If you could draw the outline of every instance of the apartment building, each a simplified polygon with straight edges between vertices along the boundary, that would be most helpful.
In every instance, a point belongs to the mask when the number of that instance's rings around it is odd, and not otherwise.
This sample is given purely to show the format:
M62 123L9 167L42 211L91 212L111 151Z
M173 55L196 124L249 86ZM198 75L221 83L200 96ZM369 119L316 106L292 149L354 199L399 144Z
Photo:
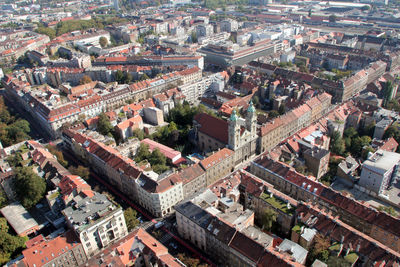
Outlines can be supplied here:
M273 238L251 226L246 227L240 231L230 224L225 223L225 221L211 214L204 209L190 201L179 204L176 208L177 227L179 234L189 240L199 248L208 253L215 262L220 266L268 266L271 264L282 266L302 266L292 261L291 262L290 258L273 250L272 246Z
M276 118L268 122L261 127L260 133L259 148L261 152L268 151L270 150L286 138L291 136L298 131L314 122L323 116L329 111L331 96L327 92L319 95L315 96L308 100L303 104L279 117Z
M139 204L143 206L153 214L158 217L162 217L169 214L173 212L175 204L183 200L183 194L182 181L179 180L172 176L163 177L153 172L145 172L136 180L136 184L138 195L138 200Z
M67 148L74 152L74 154L95 168L97 173L108 179L108 182L133 200L136 200L137 195L135 179L136 179L140 176L141 172L136 166L134 161L123 156L116 150L80 133L69 130L63 132L62 137Z
M156 266L183 267L184 265L179 260L175 258L169 253L167 248L151 235L141 228L139 228L130 233L126 236L118 240L103 251L92 257L89 260L85 265L90 266Z
M224 88L225 84L224 76L220 73L216 73L206 77L203 77L196 81L182 85L178 87L179 89L185 97L185 100L191 104L196 105L200 103L200 99L208 92L212 91L214 87L218 88L217 92L220 87Z
M266 182L242 170L239 174L241 178L241 182L239 188L241 195L241 200L244 206L244 208L249 209L255 212L255 217L260 218L264 213L266 209L271 209L275 211L277 216L276 221L281 228L282 232L289 234L294 224L295 218L295 210L298 204L296 200L287 195L283 194L277 190L274 189L273 185Z
M198 206L189 201L184 203L177 205L175 209L176 211L176 216L177 228L180 236L181 236L187 240L189 240L203 251L207 250L206 237L206 227L212 219L212 215L207 212Z
M45 86L38 88L33 88L26 85L28 80L25 73L15 73L14 78L8 77L3 79L7 93L13 100L21 104L24 109L35 117L43 129L52 137L57 137L61 134L59 130L61 126L67 123L72 123L78 120L79 116L92 117L96 116L103 111L114 109L119 106L126 104L126 100L140 101L169 88L172 86L184 85L199 80L202 75L202 71L198 66L181 71L173 72L151 80L141 81L127 85L114 86L105 90L100 94L94 94L88 95L84 90L88 85L75 87L70 89L78 90L82 89L83 91L69 94L68 101L61 101L62 99L59 91ZM81 78L85 73L81 71L71 72ZM62 81L54 81L58 84Z
M22 261L27 267L38 267L63 266L74 267L83 264L87 261L87 257L80 241L72 230L69 231L52 239L46 239L42 234L28 241L26 245L27 248L22 251L23 258Z
M206 174L205 173L206 179L206 185L211 185L216 181L232 172L235 165L234 162L234 156L235 152L227 148L223 148L210 156L200 161L200 166L205 170Z
M189 67L189 68L193 67L197 67L202 70L204 67L204 59L202 56L192 55L183 55L185 56L177 55L171 56L143 56L121 57L105 57L97 58L92 64L95 66L120 65L128 65L151 66L179 66L184 65Z
M342 194L324 185L296 172L289 166L281 162L275 161L268 157L262 155L258 159L251 163L250 170L251 173L273 185L276 189L293 198L306 202L310 201L317 204L322 208L332 212L332 214L340 216L341 220L347 224L368 235L380 242L396 251L400 251L400 232L396 226L400 224L400 220L389 215L387 213L378 211Z
M88 257L92 256L100 250L119 238L124 236L128 233L122 208L118 208L108 200L106 196L98 193L94 193L94 196L85 198L79 201L75 204L66 208L62 212L66 219L68 227L72 229L77 234L85 252Z
M379 195L383 193L387 188L397 181L399 176L398 171L398 167L400 160L400 154L393 152L386 151L382 150L378 150L371 156L367 160L363 162L359 185L365 188L369 192L373 194Z
M136 115L116 125L115 128L121 138L124 140L132 136L133 136L133 132L137 129L143 129L143 121L141 116L137 115Z
M207 186L206 177L206 172L201 166L199 163L190 166L172 174L171 176L182 181L183 197L185 199L199 192Z
M400 253L394 250L352 227L341 220L332 216L323 210L319 209L316 205L309 203L300 203L296 210L296 224L302 224L309 229L313 229L330 240L333 244L335 243L339 245L339 249L335 251L343 257L352 253L357 255L356 260L356 264L360 264L364 266L370 266L378 264L388 264L389 262L398 263L400 262ZM296 242L299 242L298 236L294 234L292 240Z

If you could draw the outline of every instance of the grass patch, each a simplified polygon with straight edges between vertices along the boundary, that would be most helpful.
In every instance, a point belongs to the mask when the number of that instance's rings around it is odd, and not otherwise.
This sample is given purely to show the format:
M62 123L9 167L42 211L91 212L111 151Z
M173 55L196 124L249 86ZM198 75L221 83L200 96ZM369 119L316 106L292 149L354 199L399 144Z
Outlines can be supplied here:
M359 258L357 254L355 253L350 253L344 257L345 260L352 264L354 264L358 259Z
M262 193L260 197L265 201L275 208L280 210L285 213L291 215L293 215L294 209L293 207L289 208L287 207L287 203L279 199L274 196L271 197L270 194L264 193Z
M23 154L29 151L29 149L26 144L23 144L23 146L22 144L18 150Z
M334 251L339 251L340 249L340 244L336 242L333 244L331 244L333 245L329 247L329 250Z
M292 232L293 231L299 234L301 233L301 225L298 224L296 225L292 228Z
M52 200L56 198L60 195L59 191L57 191L55 192L49 196L49 200Z

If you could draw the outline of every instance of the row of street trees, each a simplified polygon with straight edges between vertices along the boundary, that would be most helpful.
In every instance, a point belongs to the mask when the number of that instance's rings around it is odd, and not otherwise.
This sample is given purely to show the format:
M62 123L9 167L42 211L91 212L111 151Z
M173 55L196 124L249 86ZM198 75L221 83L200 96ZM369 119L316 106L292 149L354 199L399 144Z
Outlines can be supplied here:
M11 115L7 107L4 102L3 96L0 96L0 141L4 147L10 146L16 143L18 143L24 140L29 139L30 126L27 120L17 118Z

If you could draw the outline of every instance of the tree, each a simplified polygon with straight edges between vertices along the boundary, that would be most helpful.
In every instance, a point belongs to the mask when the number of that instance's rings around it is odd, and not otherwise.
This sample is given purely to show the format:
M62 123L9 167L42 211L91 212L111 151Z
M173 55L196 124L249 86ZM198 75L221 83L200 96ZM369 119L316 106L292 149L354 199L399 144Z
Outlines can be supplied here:
M33 172L32 168L28 167L19 167L15 169L15 190L19 200L24 207L28 209L37 204L43 197L46 191L46 185L45 180Z
M144 160L149 158L150 157L149 146L147 144L141 143L138 150L137 151L135 159L136 162L140 162Z
M329 22L333 23L336 22L337 18L336 15L330 15L329 18Z
M362 151L361 155L362 159L366 160L367 159L370 152L373 153L376 151L370 146L369 146L364 149Z
M392 137L396 139L397 140L400 136L400 132L399 128L397 124L393 124L387 128L383 136L384 140L385 139Z
M194 30L191 34L191 42L193 43L197 43L198 40L197 35L197 34Z
M68 169L72 174L77 175L86 180L89 178L90 172L89 168L85 167L81 165L80 165L77 167L72 166Z
M7 221L7 219L3 217L0 217L0 232L3 233L8 232L9 228Z
M112 133L113 128L110 121L109 117L104 113L102 113L99 115L99 119L97 125L97 131L103 135L107 135L111 133Z
M325 237L320 234L317 234L315 237L314 242L313 249L317 254L324 250L326 250L330 247L330 243L329 239Z
M127 71L124 73L124 83L127 84L131 83L133 79L133 78L132 74Z
M16 257L22 250L25 246L25 242L27 241L27 237L24 237L14 236L5 231L1 231L0 234L0 264L2 265L8 262L12 258Z
M192 258L183 253L179 253L177 256L177 258L187 266L190 267L199 267L200 261L200 260L196 258Z
M329 253L328 249L330 245L330 242L328 238L326 238L320 234L317 234L314 239L313 247L311 248L308 261L311 263L318 259L324 262L327 262L329 257Z
M50 39L54 39L56 36L56 31L53 29L49 27L46 27L43 26L39 27L34 31L40 34L42 34L47 35Z
M369 125L365 126L364 127L360 129L360 135L364 135L368 136L372 138L374 134L375 127L375 123L370 123Z
M275 222L276 222L277 216L276 212L272 209L270 208L266 208L262 214L260 219L261 219L262 228L263 230L265 229L269 231L272 227Z
M93 80L89 77L91 76L85 75L80 79L79 84L83 85L84 84L91 83L92 81Z
M308 17L311 17L312 15L312 9L310 9L308 13Z
M392 99L393 93L393 85L391 81L389 79L386 83L384 92L384 101L383 106L384 104L385 108Z
M353 155L357 156L357 157L361 156L361 153L364 146L368 146L371 142L371 138L368 136L364 136L360 137L356 137L352 139L351 144L350 150L349 152Z
M136 210L134 210L130 207L124 211L124 215L127 227L129 232L133 230L136 226L138 226L140 222L139 221L137 218L137 214Z
M22 161L23 161L23 160L22 156L20 152L17 152L11 155L7 158L7 161L11 166L16 167L20 166Z
M115 74L115 80L119 83L123 83L124 75L124 74L121 70L117 70Z
M343 155L345 151L345 143L339 132L336 131L332 133L331 140L331 151L336 154L339 155Z
M281 115L285 114L286 110L286 107L284 103L283 103L279 106L278 111L279 115Z
M166 163L166 157L161 152L158 148L157 148L153 150L149 158L149 161L152 166L155 165L165 165Z
M2 208L8 204L8 201L7 196L4 190L0 189L0 208Z
M272 110L268 113L268 117L271 118L275 118L279 116L279 112L275 110Z
M395 99L391 99L387 104L386 107L387 109L392 110L398 112L400 112L400 106L399 102Z
M47 145L46 147L49 151L51 153L56 157L58 162L64 167L68 167L68 162L65 160L63 155L61 151L57 149L57 147L53 145Z
M108 39L105 37L103 36L99 38L99 43L102 48L106 47L108 44Z
M144 139L145 135L144 131L138 128L134 130L133 131L133 136L139 139L140 141Z
M143 81L151 78L145 73L142 75L141 74L140 80Z
M345 137L347 137L351 138L358 135L358 134L357 130L353 127L350 127L346 129L343 134L344 134Z
M258 96L256 95L254 95L252 99L254 106L258 109L262 108L261 107L260 101Z

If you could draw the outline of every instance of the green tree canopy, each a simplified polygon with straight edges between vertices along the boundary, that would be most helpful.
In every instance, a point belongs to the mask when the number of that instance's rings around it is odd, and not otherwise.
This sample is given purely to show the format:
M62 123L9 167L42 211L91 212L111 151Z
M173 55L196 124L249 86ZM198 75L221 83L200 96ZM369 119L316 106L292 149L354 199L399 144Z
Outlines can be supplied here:
M260 218L262 226L262 229L271 230L274 223L276 222L277 216L276 212L272 209L270 208L266 208L262 214Z
M68 163L64 158L63 154L62 153L56 146L52 145L47 145L46 147L49 151L51 153L56 156L57 160L62 166L66 168L68 167Z
M357 130L353 127L350 127L346 129L343 134L344 134L345 137L347 137L351 138L358 135L358 134Z
M80 79L79 84L83 85L81 84L85 84L93 82L91 81L93 80L89 77L91 76L85 75Z
M108 39L106 37L102 36L99 38L99 43L102 48L105 48L108 44Z
M77 175L86 180L89 178L90 172L89 168L81 165L80 165L77 167L72 166L69 168L68 169L72 174Z
M153 150L149 158L149 161L152 166L155 165L165 165L167 160L166 158L161 152L158 148L157 148Z
M149 158L151 154L149 150L149 146L147 144L141 143L138 150L136 154L135 160L136 162L140 162Z
M10 114L2 96L0 96L0 140L4 147L9 146L20 142L29 138L30 127L29 123L25 120L17 119Z
M284 103L283 103L279 106L278 111L279 115L281 115L285 114L286 110L286 107Z
M275 118L279 116L280 115L278 111L274 110L272 110L268 113L268 117L271 118Z
M136 210L134 210L130 207L124 211L124 215L127 227L129 232L133 230L136 226L138 226L140 222L139 221L137 218L137 214Z
M331 139L331 151L336 154L338 155L342 155L344 154L346 149L345 147L345 143L339 132L336 131L332 134Z
M19 200L24 207L28 209L37 204L43 197L46 192L46 184L44 179L40 177L35 173L33 172L32 168L28 167L17 167L15 170L15 190Z
M99 116L99 119L97 125L97 131L103 135L107 135L111 133L112 133L113 129L112 125L109 118L105 113L101 113Z

